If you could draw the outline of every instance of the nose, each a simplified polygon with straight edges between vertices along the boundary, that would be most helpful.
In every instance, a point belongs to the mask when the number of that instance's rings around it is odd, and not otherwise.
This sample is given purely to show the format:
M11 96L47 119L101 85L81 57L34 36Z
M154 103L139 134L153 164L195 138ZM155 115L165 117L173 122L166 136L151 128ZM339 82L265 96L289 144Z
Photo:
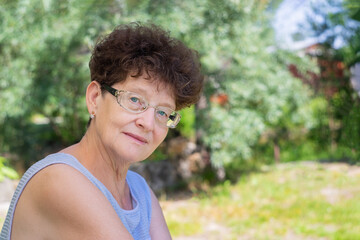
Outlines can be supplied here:
M138 117L136 120L136 125L141 128L142 128L146 131L151 131L154 129L155 121L155 110L153 107L149 106L145 111L139 114L138 113Z

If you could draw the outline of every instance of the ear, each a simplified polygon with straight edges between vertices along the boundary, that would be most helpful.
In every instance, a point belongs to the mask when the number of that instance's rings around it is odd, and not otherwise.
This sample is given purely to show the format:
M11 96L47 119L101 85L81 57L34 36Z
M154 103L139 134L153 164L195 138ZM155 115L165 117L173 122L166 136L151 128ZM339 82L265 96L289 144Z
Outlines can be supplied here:
M86 102L89 114L96 114L96 113L98 106L98 98L101 97L101 88L100 84L96 81L92 81L88 86L86 92Z

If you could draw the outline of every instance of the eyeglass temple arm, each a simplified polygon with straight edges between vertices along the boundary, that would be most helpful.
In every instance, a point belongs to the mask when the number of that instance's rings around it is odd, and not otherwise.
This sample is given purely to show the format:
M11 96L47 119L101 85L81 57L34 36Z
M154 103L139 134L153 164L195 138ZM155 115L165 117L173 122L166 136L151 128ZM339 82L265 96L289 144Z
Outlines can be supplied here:
M101 86L110 93L115 96L116 96L116 94L117 90L105 84L102 84Z

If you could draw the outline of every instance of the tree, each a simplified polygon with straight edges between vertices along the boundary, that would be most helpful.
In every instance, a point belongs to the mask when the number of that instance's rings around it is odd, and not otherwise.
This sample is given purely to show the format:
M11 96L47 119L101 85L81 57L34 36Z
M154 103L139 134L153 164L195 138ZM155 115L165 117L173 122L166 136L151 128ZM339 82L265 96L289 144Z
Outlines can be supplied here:
M33 0L31 1L2 1L0 8L1 29L0 38L1 67L0 74L0 103L2 107L0 114L0 144L2 152L15 152L28 160L27 167L33 161L37 160L44 151L44 146L58 142L63 145L79 140L83 134L87 119L84 97L86 84L90 81L87 64L90 54L91 47L96 37L110 26L110 19L115 17L107 13L116 10L114 1L63 1L59 3L51 0L47 1Z
M2 148L8 151L16 151L20 149L34 153L44 145L59 141L66 145L78 140L82 134L88 117L85 110L83 97L89 74L87 68L87 64L93 40L99 35L109 32L115 25L136 21L150 21L167 29L171 30L171 34L199 52L207 82L204 91L204 108L198 105L196 113L196 124L201 139L211 150L213 163L218 166L233 162L245 163L251 159L254 146L258 144L259 138L270 130L276 133L269 141L275 142L281 131L292 129L292 119L300 126L303 121L298 109L307 102L307 90L303 88L300 82L290 76L284 63L284 54L280 54L274 46L272 32L269 22L270 16L267 9L276 7L279 1L259 1L255 0L231 1L199 0L200 1L151 0L63 1L58 4L54 1L31 0L26 2L20 1L4 1L1 5L1 20L0 47L2 56L1 83L2 92L0 102L8 105L1 111L0 122L8 124L0 129L0 140L3 144ZM210 99L219 95L227 96L228 102L221 106L211 103ZM46 127L51 131L39 131L35 128ZM49 124L33 124L42 120Z
M360 22L357 21L360 7L358 1L346 0L330 0L332 1L313 2L313 6L308 14L308 21L301 26L307 31L301 31L308 34L303 37L316 37L320 46L316 55L321 71L318 81L322 82L322 88L320 94L324 95L328 101L328 109L329 123L326 131L315 131L319 135L313 135L314 138L322 139L326 138L331 139L331 150L338 157L359 159L359 152L358 147L360 143L359 134L360 125L359 114L360 99L352 87L349 77L349 68L359 61L360 39Z

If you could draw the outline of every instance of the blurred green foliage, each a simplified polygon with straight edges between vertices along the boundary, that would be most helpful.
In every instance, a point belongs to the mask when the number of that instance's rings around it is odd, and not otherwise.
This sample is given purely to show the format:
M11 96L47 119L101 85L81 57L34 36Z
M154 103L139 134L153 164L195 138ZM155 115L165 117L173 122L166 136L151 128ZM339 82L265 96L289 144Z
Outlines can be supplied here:
M210 110L203 115L210 121L204 122L204 142L210 146L212 153L212 161L217 167L229 164L242 166L243 168L252 167L255 147L262 136L268 144L276 143L295 128L305 127L306 122L310 121L311 113L301 110L310 102L310 92L299 80L292 77L287 67L288 58L289 54L277 48L272 29L270 25L271 15L265 11L266 7L259 4L251 4L248 12L241 8L236 8L236 4L228 2L228 7L234 11L233 16L241 16L241 18L226 19L220 27L233 30L224 34L223 39L224 44L219 52L213 52L213 59L220 59L219 65L211 67L217 72L210 77L210 83L208 87L209 95L223 93L228 96L228 101L224 104L211 103ZM306 65L306 59L296 59L298 66ZM217 62L212 60L208 62Z
M12 168L8 166L8 160L5 158L1 156L0 157L0 183L6 177L12 179L17 179L19 177L16 171L12 169Z
M193 105L185 109L180 110L181 117L182 116L178 126L177 127L178 131L180 131L183 136L188 138L189 139L194 140L195 138L195 120L196 122L195 106Z
M307 21L301 26L304 27L301 33L310 36L316 36L321 46L316 56L321 62L321 73L318 82L323 85L325 89L337 89L333 94L328 94L324 91L317 93L325 98L327 102L326 111L316 115L320 120L320 125L312 130L308 136L311 141L316 142L325 150L329 152L328 158L338 159L357 163L360 159L360 117L359 112L360 102L360 98L358 94L354 89L350 81L351 73L349 69L360 62L360 20L357 15L360 11L360 5L358 1L350 0L329 0L331 1L313 2L312 9L308 12ZM331 70L329 66L334 63L338 63Z
M0 152L16 153L27 167L48 153L80 140L85 131L88 116L84 99L86 87L90 80L89 76L88 63L92 47L99 36L108 33L118 24L137 21L154 23L170 30L172 35L198 51L206 80L203 98L197 106L181 110L182 120L179 126L170 136L182 135L205 145L210 150L212 163L218 167L225 166L232 170L251 168L259 162L273 161L275 147L283 150L282 160L300 158L312 154L316 155L317 149L329 143L330 135L328 105L341 106L348 103L349 99L340 95L331 103L321 96L314 96L312 91L289 73L287 65L293 62L304 75L308 70L315 71L316 66L307 58L279 49L274 39L271 18L281 0L250 0L234 1L200 0L196 1L154 0L104 0L96 1L12 0L0 0ZM348 137L357 144L359 137L351 129L345 129L335 141L349 142ZM353 126L359 127L359 122L340 114L337 119L347 121ZM353 103L349 111L355 119L359 114ZM291 145L298 142L300 150L292 152ZM212 100L220 96L226 96L221 103ZM156 160L164 156L160 150L155 156ZM352 52L350 47L342 52Z

